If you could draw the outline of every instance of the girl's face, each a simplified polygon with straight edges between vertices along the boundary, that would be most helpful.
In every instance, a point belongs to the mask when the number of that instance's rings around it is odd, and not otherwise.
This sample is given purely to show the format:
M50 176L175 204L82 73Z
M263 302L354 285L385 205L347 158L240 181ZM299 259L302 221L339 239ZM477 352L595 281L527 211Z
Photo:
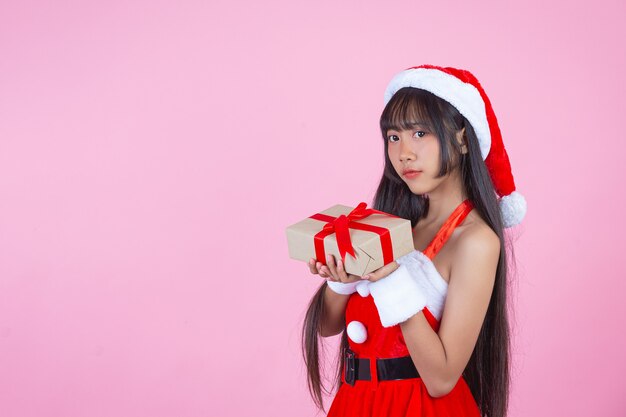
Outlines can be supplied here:
M394 168L398 174L405 182L413 193L419 195L428 194L438 187L448 176L437 177L440 169L440 147L438 139L434 134L419 125L415 125L411 130L399 130L389 129L386 134L388 146L388 156ZM413 173L408 171L418 171Z

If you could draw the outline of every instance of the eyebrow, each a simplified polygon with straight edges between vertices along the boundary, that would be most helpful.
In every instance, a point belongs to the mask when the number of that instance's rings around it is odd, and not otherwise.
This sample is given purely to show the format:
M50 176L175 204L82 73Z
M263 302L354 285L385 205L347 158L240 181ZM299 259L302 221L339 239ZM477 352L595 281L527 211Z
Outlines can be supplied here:
M420 127L425 129L429 129L429 126L426 124L422 122L412 122L414 123L410 123L411 129L415 128L416 127ZM388 128L387 131L393 130L397 131L404 130L400 127L398 126L392 126Z

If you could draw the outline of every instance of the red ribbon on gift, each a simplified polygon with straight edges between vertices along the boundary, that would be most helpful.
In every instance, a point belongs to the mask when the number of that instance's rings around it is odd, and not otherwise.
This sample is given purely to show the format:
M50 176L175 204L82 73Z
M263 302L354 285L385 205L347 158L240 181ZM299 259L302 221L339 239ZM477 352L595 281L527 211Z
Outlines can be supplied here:
M350 237L349 229L366 231L377 233L380 237L384 263L385 265L393 261L393 249L389 230L385 228L356 222L373 214L382 214L392 217L398 217L393 215L373 209L366 209L367 204L361 201L358 206L347 215L342 215L335 217L319 213L309 217L313 219L327 222L323 229L314 236L314 243L317 260L326 266L326 260L324 246L324 238L332 233L336 233L337 243L342 260L345 264L345 254L348 253L354 258L356 258Z

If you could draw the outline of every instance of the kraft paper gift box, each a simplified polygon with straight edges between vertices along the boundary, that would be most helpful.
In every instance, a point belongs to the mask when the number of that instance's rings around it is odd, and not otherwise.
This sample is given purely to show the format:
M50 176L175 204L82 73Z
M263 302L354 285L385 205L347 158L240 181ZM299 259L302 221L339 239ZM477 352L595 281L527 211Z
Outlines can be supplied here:
M343 205L336 205L290 226L286 230L290 258L307 262L313 257L326 266L326 255L331 254L337 259L341 257L347 273L360 276L376 270L398 258L414 250L414 246L410 221L390 214L367 208L365 203L361 203L355 208Z

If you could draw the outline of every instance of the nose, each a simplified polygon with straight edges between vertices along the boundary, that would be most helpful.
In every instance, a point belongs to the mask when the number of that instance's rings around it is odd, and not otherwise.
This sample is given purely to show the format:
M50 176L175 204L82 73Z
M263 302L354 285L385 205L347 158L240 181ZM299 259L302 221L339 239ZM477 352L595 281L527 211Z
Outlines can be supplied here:
M416 155L413 149L412 150L410 139L404 138L400 138L400 152L399 156L401 161L414 160L415 160L416 156Z

